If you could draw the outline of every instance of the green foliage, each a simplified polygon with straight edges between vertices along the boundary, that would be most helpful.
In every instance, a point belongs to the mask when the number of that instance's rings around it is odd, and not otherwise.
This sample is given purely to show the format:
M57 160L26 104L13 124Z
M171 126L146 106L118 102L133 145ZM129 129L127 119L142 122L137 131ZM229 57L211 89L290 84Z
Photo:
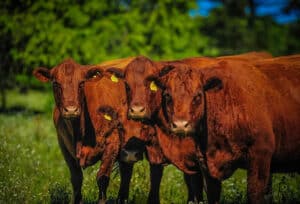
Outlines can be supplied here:
M213 56L238 53L256 50L266 50L275 55L281 55L292 54L300 51L299 30L299 22L287 25L278 25L269 17L255 17L252 13L248 14L244 11L250 1L224 1L222 7L214 9L208 17L191 16L189 12L197 7L195 0L191 1L177 0L173 1L167 0L148 1L144 0L116 0L112 1L104 0L100 2L97 0L81 1L67 0L61 1L57 0L45 2L41 0L35 1L24 0L20 2L13 0L6 0L0 2L0 37L1 41L0 52L0 67L1 87L6 88L14 84L15 77L18 73L17 84L20 85L20 74L31 76L32 69L39 66L53 67L67 57L71 57L80 63L87 64L98 63L102 61L117 58L140 55L146 55L154 59L176 59L194 56ZM22 80L22 86L35 86L30 80Z

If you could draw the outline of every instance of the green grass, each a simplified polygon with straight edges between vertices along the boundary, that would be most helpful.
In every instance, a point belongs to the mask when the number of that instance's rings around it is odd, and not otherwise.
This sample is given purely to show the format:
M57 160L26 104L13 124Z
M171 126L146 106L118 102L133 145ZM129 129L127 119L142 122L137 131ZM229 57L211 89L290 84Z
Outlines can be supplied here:
M25 107L27 111L18 113L0 114L0 136L1 140L0 147L0 203L58 203L69 202L71 195L71 185L69 179L69 172L58 147L55 130L52 122L51 111L53 104L51 93L42 93L30 90L28 94L19 94L15 90L9 92L9 96L8 103L9 107ZM182 173L170 165L165 168L160 191L161 201L162 204L174 203L185 203L187 194L186 188L183 179ZM273 178L273 194L275 203L295 203L300 201L300 175L296 175L276 174ZM221 203L246 203L246 176L245 171L239 170L230 178L223 182L222 194ZM149 166L146 160L135 165L130 188L130 199L136 203L146 203L147 196L149 189ZM83 196L86 203L94 203L97 199L97 187L95 179L99 164L99 163L84 170ZM112 174L108 192L108 198L116 198L120 181L119 175L116 170ZM34 114L31 113L35 111L40 111L46 113Z

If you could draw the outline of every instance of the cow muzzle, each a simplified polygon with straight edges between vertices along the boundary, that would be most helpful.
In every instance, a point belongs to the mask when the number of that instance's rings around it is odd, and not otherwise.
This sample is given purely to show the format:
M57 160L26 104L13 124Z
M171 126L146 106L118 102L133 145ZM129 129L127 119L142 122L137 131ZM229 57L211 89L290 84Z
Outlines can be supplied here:
M131 106L129 109L128 114L128 118L133 119L144 119L148 117L147 114L146 107L144 106Z
M190 134L194 132L194 128L192 127L191 123L187 122L189 121L183 120L176 120L178 121L173 121L171 124L171 131L176 134L179 135L185 135Z
M67 106L63 108L62 113L63 117L69 119L76 118L80 116L80 108L76 106Z
M120 160L127 163L133 163L143 159L143 152L138 151L128 150L122 149L120 153Z

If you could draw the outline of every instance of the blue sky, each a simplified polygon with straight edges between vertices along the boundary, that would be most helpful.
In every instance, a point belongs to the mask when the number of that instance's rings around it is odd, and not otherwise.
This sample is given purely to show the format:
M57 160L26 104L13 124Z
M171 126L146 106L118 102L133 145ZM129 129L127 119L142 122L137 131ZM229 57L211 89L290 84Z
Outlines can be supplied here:
M254 0L255 4L257 5L256 8L256 15L259 16L272 16L275 21L282 24L294 22L298 19L300 18L300 10L292 10L288 13L286 13L282 10L288 5L289 0ZM211 10L214 8L222 6L222 4L220 1L212 0L199 0L197 1L198 7L198 9L191 12L191 15L195 15L208 16Z

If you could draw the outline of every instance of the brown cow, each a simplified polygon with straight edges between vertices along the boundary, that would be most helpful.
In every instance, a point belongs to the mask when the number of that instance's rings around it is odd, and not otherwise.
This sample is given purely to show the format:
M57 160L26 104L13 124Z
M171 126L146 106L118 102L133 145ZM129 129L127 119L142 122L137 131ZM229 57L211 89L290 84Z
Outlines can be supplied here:
M133 163L143 158L146 143L147 154L150 165L151 186L148 198L148 203L159 203L159 188L162 170L165 159L156 141L152 140L156 137L151 137L151 134L155 134L155 130L149 126L133 121L127 119L127 101L124 82L120 81L117 76L111 74L110 69L104 71L99 68L90 71L92 79L85 82L84 93L89 115L92 123L95 128L96 136L96 146L92 147L84 144L80 149L78 156L81 166L90 165L97 161L101 154L103 147L111 150L108 155L103 155L103 160L113 162L116 158L119 152L119 146L121 146L121 150L119 158L119 164L121 176L121 183L118 198L118 203L125 203L128 198L129 190L129 185L132 173ZM142 128L146 134L140 135ZM106 176L108 177L111 169L109 169ZM109 139L112 142L109 148Z
M76 158L76 150L77 142L81 140L82 136L85 134L92 134L91 126L83 119L85 115L82 91L82 87L88 75L88 70L94 66L83 66L78 64L71 59L68 59L50 70L41 67L34 70L33 75L39 80L43 82L52 82L53 86L53 92L55 100L55 105L53 117L55 126L57 131L59 145L71 174L71 180L73 191L72 203L82 203L82 197L81 190L82 182L82 170ZM120 60L116 63L127 63L132 59L124 59L124 61ZM109 62L104 65L112 64L116 64L115 60ZM106 188L99 186L100 191L106 191ZM100 179L97 183L101 183Z
M204 152L210 174L216 179L221 180L228 178L238 168L246 168L248 172L248 202L253 203L264 203L264 193L268 190L268 181L271 171L300 171L298 164L300 160L300 137L300 128L298 124L300 120L299 98L299 89L300 75L299 62L290 64L282 63L278 67L274 62L268 69L262 62L259 70L249 62L227 59L210 68L199 70L187 67L177 67L169 72L166 77L162 77L160 81L164 87L163 99L164 115L168 129L176 134L185 135L201 130L199 136L201 147Z
M142 56L141 56L130 62L125 70L125 80L127 84L127 91L129 107L128 112L128 117L135 120L141 120L147 123L148 122L155 124L153 118L160 109L160 102L161 100L160 91L155 83L150 78L160 70L161 66L170 64L167 62L154 62L147 58ZM201 157L201 153L193 140L182 140L167 134L156 127L158 140L163 152L169 161L185 173L185 180L189 189L188 201L203 201L202 190L202 174L201 176L199 165L195 158ZM213 61L211 58L201 58L197 59L191 58L187 60L190 62L198 61L199 63ZM117 73L123 72L120 70L113 70ZM186 145L190 149L181 148ZM173 63L179 63L178 61Z

